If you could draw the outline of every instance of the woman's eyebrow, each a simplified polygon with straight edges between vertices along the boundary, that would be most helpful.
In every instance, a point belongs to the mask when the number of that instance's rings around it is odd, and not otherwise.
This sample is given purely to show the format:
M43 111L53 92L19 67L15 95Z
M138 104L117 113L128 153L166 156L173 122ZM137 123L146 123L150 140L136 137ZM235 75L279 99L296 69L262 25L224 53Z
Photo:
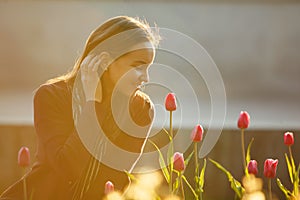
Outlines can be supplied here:
M139 61L134 61L133 64L140 64L141 65L148 64L148 62L141 60L137 60Z

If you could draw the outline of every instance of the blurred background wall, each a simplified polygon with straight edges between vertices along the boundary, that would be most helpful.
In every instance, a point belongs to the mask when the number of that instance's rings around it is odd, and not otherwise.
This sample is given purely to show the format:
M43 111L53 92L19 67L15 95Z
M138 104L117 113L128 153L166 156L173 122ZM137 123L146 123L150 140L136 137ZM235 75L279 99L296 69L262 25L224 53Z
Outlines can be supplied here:
M281 158L279 165L284 182L288 182L283 155L286 149L282 142L282 134L287 130L295 132L296 142L295 151L299 151L300 111L300 22L300 4L296 1L276 1L264 2L247 0L243 1L198 1L194 0L182 1L139 1L129 0L99 1L75 1L70 0L62 1L1 1L0 2L0 153L0 193L6 187L21 176L21 172L16 163L17 150L23 145L30 146L33 155L35 150L35 132L33 126L33 111L32 104L33 92L37 87L48 79L62 74L71 69L84 44L89 33L102 22L110 17L121 15L137 16L147 20L150 24L175 30L187 35L203 46L213 59L219 70L223 80L226 92L226 115L223 132L217 144L209 156L219 161L234 172L237 177L241 176L239 132L236 128L236 120L241 110L247 110L251 116L250 134L247 139L248 143L252 135L256 137L253 149L254 158L260 160L260 170L262 170L263 160L268 157ZM227 199L234 196L225 178L211 164L208 171L207 190L213 199ZM203 113L199 121L206 127L210 122L210 103L209 94L205 88L205 84L199 83L203 89L196 95L203 96L201 102ZM185 124L185 128L188 133L192 128L192 124ZM214 186L220 188L217 194L213 191ZM179 98L191 98L188 96L183 96ZM213 122L210 127L215 128ZM298 164L300 160L296 154Z

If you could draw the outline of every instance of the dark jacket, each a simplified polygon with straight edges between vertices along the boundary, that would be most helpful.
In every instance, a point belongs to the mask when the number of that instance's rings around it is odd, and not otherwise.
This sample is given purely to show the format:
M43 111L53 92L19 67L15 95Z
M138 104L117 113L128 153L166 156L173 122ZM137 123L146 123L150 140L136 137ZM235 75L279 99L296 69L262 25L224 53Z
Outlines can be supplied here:
M29 172L21 179L11 186L0 196L0 200L23 200L23 179L26 178L28 196L28 200L54 200L101 199L104 195L104 184L109 180L113 182L117 190L122 190L128 183L128 177L124 172L111 168L100 162L90 154L80 138L78 131L80 127L74 125L72 105L72 89L63 81L59 81L51 84L45 84L39 87L34 96L34 124L38 139L37 156L37 161ZM144 142L144 138L137 138L123 133L118 127L112 118L107 116L112 116L111 111L105 103L97 103L89 101L82 106L82 114L79 118L79 123L90 129L83 131L92 132L96 131L92 110L96 109L97 121L102 127L108 139L116 145L128 151L135 152L139 152ZM151 107L149 101L138 95L134 95L131 102L130 112L137 123L147 127L151 121L149 114ZM100 151L105 147L101 146ZM113 139L110 135L114 135Z

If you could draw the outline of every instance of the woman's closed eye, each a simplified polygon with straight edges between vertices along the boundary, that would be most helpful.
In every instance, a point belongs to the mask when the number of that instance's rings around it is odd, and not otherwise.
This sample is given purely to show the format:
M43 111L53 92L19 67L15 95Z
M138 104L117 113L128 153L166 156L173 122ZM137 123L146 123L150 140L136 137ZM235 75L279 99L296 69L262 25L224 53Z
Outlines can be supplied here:
M142 71L146 70L148 67L148 65L146 64L134 64L136 65L132 65L130 66L136 70L141 71Z

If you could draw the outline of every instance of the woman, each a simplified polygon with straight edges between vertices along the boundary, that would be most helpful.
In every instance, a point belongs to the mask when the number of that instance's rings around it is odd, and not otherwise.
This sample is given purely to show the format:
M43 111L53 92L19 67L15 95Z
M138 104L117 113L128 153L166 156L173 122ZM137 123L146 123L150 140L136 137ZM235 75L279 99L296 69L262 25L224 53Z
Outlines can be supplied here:
M144 82L148 82L148 69L155 56L155 47L158 43L158 39L146 23L127 16L120 16L109 19L92 32L87 40L82 54L75 64L72 71L63 76L51 80L39 87L34 95L34 124L38 138L37 161L33 166L31 171L20 180L5 191L1 196L1 200L7 199L18 200L24 199L22 179L26 177L28 199L35 200L52 200L101 199L104 195L104 186L107 181L113 182L116 189L122 190L130 183L124 170L131 171L134 167L143 150L152 120L153 108L149 97L139 90Z

